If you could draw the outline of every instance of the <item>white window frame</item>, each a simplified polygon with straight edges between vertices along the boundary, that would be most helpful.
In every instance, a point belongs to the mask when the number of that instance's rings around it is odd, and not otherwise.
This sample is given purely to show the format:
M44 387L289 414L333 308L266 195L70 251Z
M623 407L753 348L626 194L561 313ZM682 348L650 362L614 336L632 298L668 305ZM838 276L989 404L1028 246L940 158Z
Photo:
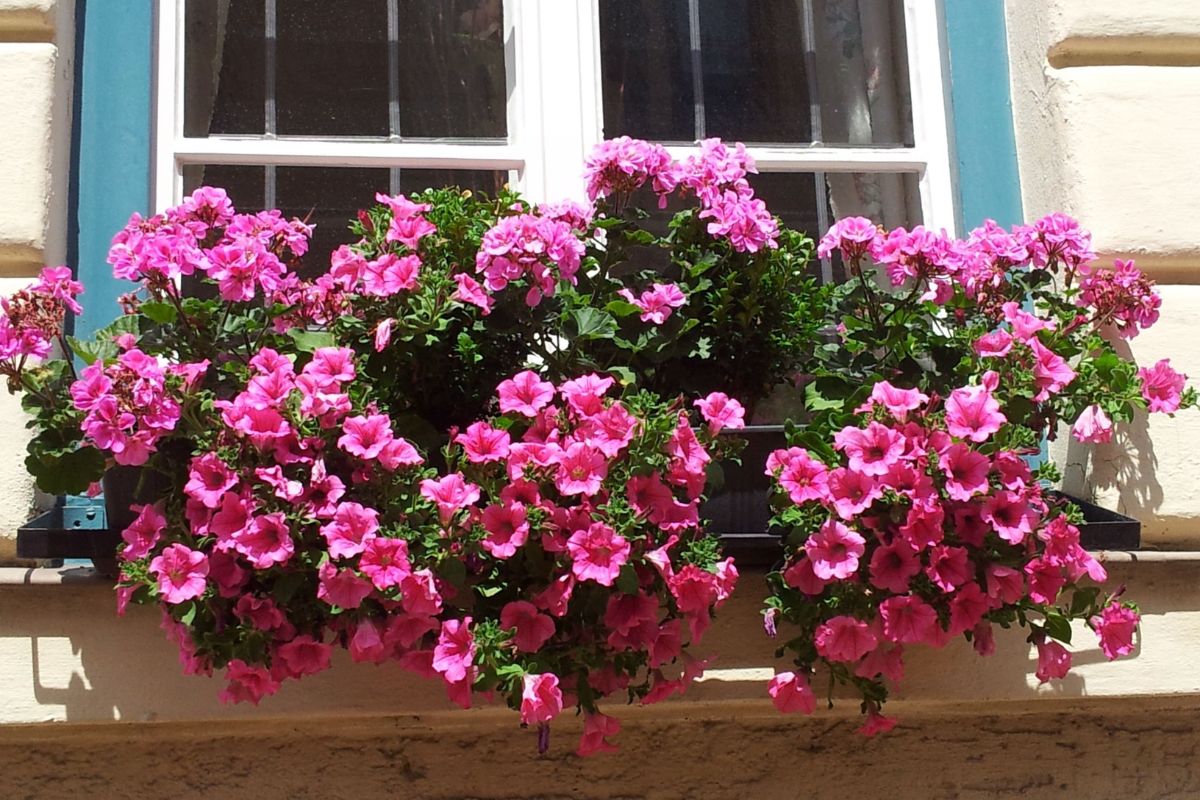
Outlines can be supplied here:
M155 110L152 192L154 208L160 211L182 199L184 166L194 164L240 164L274 166L329 166L509 170L515 188L534 201L583 198L583 158L602 137L603 112L600 69L599 0L503 0L508 95L508 142L470 142L458 140L403 141L232 136L186 137L183 132L183 0L158 0L156 25ZM748 147L761 172L907 172L918 176L923 220L926 227L957 233L948 105L947 52L941 0L903 0L913 116L914 147L876 147L809 145ZM675 158L687 155L693 147L669 147Z

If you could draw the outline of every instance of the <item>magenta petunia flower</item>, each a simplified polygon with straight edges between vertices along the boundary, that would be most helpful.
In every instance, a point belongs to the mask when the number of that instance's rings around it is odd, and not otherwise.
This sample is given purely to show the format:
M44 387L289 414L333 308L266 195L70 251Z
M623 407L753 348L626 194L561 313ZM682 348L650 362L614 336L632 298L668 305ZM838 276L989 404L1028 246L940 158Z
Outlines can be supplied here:
M528 537L530 529L524 504L517 502L505 505L492 504L485 508L482 514L482 523L488 534L481 542L481 547L494 557L500 559L510 558L524 545Z
M1133 640L1140 618L1136 611L1118 604L1112 604L1103 609L1101 614L1090 618L1088 622L1100 639L1100 645L1109 661L1133 652Z
M844 580L857 572L860 557L865 553L865 539L836 520L828 520L823 524L818 532L807 539L804 545L805 552L812 564L813 573L822 580Z
M514 601L506 604L501 610L500 621L501 627L515 632L512 640L518 651L532 653L536 652L554 635L556 626L552 617L542 613L529 601Z
M540 379L537 373L530 371L524 371L500 383L497 389L501 414L505 414L514 412L529 417L537 417L540 410L550 404L554 400L555 392L553 384Z
M1072 433L1076 440L1086 443L1106 443L1112 441L1113 425L1111 420L1099 405L1094 404L1087 407L1076 420L1072 428Z
M432 667L449 683L457 683L465 678L472 666L476 648L471 630L472 618L468 616L461 619L451 619L443 622L437 645L435 646Z
M572 561L572 572L575 578L580 581L592 580L603 586L612 586L623 565L628 561L631 549L629 542L612 528L604 523L598 521L592 523L588 528L575 531L568 539L567 547Z
M714 392L701 399L697 400L692 404L699 409L708 426L710 434L715 435L725 428L734 429L741 429L745 427L745 410L741 403L721 392Z
M856 662L879 645L878 638L867 623L847 615L834 616L816 628L813 639L817 652L823 657L832 661Z
M879 476L886 474L893 464L897 462L905 450L904 437L892 429L872 420L864 430L853 426L845 427L834 435L834 447L846 453L849 468L864 475Z
M776 708L783 713L800 712L806 714L812 714L816 707L816 698L805 676L794 672L784 672L776 675L771 679L768 685L768 692Z
M529 672L523 676L522 700L520 710L522 724L546 725L561 713L563 706L563 699L557 676L551 673L534 674Z
M164 549L161 554L151 561L150 572L156 576L158 584L158 591L164 602L171 604L177 604L202 596L207 586L207 577L209 570L207 558L204 553L193 550L181 544L172 544Z
M953 390L945 402L947 431L953 436L968 439L977 443L985 441L1008 420L1000 410L1000 403L991 395L999 379L995 372L987 372L980 385L966 387Z

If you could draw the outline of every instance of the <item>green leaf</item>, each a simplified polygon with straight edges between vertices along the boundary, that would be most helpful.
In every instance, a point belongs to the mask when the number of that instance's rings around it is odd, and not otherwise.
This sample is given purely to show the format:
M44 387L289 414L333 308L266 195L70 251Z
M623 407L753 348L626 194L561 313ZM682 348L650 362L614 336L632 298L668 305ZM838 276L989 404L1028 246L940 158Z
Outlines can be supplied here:
M177 309L169 303L163 302L150 301L142 303L139 307L140 313L156 323L163 325L168 325L172 324L177 320L178 314Z
M596 308L587 307L574 310L572 314L573 335L581 339L589 339L612 338L618 328L617 323L611 314Z
M1045 617L1044 626L1047 634L1051 637L1066 644L1071 643L1072 630L1068 619L1056 611L1048 610Z
M305 581L305 575L300 572L290 572L283 575L276 581L272 592L277 603L284 604L288 602L295 594Z
M336 345L335 335L329 331L313 331L293 329L288 332L295 343L298 350L302 352L312 353L319 349L326 347L332 347Z
M623 565L615 582L616 587L625 594L632 595L638 593L638 579L636 571L632 564L627 564Z
M195 603L189 602L184 613L179 618L180 622L185 625L191 625L195 620L197 612L197 608Z

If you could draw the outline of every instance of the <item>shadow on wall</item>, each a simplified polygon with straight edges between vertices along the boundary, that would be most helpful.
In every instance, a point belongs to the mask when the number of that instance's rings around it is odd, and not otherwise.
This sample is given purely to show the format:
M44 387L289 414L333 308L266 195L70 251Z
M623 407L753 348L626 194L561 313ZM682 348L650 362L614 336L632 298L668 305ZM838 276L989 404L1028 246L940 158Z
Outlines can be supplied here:
M395 665L354 664L340 651L330 671L288 684L258 707L221 705L217 698L223 683L220 679L183 675L173 646L158 627L157 611L136 607L124 619L114 616L111 587L91 581L82 585L0 587L0 672L6 677L0 693L0 722L237 719L308 715L411 715L451 709L439 684L402 671ZM939 650L915 646L906 652L906 676L893 698L903 701L970 704L986 701L1033 700L1040 696L1088 697L1086 676L1074 673L1067 679L1039 689L1031 675L1037 666L1035 652L1025 643L1025 629L998 630L996 655L980 657L960 638ZM698 655L715 657L707 677L684 697L666 702L684 714L690 701L753 700L769 709L765 683L772 669L785 670L791 665L773 654L788 632L781 628L779 640L767 640L761 629L762 574L743 575L743 586L717 618ZM1076 667L1104 661L1089 630L1077 630ZM1140 651L1103 670L1104 679L1137 673ZM1169 606L1150 597L1139 597L1146 615L1166 613ZM858 704L849 694L835 692L839 713L854 712ZM620 717L633 712L615 700L606 709ZM813 683L820 696L827 684L819 676ZM470 721L472 712L463 712L462 721Z
M1163 488L1155 476L1158 463L1150 433L1148 415L1139 411L1132 421L1118 426L1110 443L1094 445L1081 443L1070 437L1068 445L1066 462L1063 466L1063 486L1066 491L1086 499L1098 497L1104 506L1104 496L1116 492L1117 500L1114 510L1145 522L1157 515L1164 498Z

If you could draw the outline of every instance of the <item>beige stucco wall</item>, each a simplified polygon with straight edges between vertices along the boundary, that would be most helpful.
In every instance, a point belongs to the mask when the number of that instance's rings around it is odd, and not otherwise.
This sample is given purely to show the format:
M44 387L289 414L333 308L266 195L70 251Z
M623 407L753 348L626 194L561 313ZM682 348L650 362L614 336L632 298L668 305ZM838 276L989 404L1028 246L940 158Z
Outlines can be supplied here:
M1200 138L1200 4L1178 0L1010 0L1006 3L1014 116L1023 198L1027 218L1060 209L1075 216L1094 233L1094 244L1103 259L1132 258L1160 282L1164 303L1159 325L1128 344L1137 361L1148 365L1167 356L1176 368L1200 380L1200 179L1196 145ZM1143 539L1151 545L1186 549L1200 543L1200 419L1193 412L1172 419L1159 415L1137 421L1111 446L1084 448L1061 436L1053 451L1057 461L1071 465L1068 484L1144 520Z
M0 191L0 293L9 294L28 283L41 267L65 262L73 58L72 0L0 0L0 141L2 149ZM13 556L15 529L27 518L34 500L33 485L22 464L27 436L18 400L0 389L0 558L0 562Z

